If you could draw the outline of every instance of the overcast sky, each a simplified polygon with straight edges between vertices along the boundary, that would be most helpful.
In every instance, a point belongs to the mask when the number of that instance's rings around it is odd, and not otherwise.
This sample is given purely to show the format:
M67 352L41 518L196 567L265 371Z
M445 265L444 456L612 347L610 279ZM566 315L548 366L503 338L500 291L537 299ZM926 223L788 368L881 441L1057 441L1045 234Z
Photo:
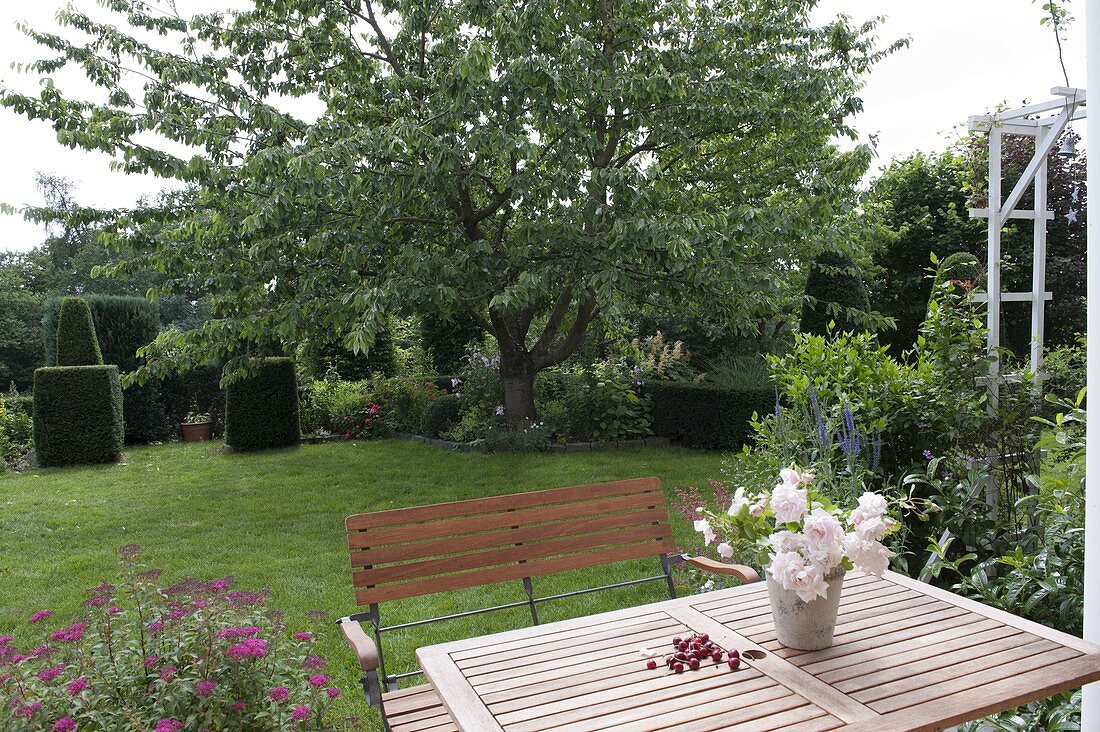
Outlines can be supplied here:
M918 150L940 150L956 137L968 116L983 113L1003 102L1011 106L1048 99L1050 87L1064 84L1051 31L1040 24L1041 10L1029 0L822 0L818 15L821 19L845 13L860 21L881 14L888 17L879 32L883 43L908 35L911 45L880 64L870 76L863 94L866 110L855 122L863 137L877 136L879 164ZM50 127L42 122L30 122L4 109L0 111L0 159L4 160L0 177L0 202L17 205L42 203L33 183L35 171L60 174L75 180L80 203L99 206L125 206L163 186L157 179L126 176L109 171L107 156L60 148ZM37 47L13 27L20 20L42 30L54 27L53 15L64 0L0 1L0 78L5 84L32 91L34 80L9 69L9 64L41 57ZM1084 87L1084 2L1071 0L1066 4L1077 17L1069 29L1065 50L1070 85ZM42 242L43 230L17 216L0 215L0 249L25 250ZM182 14L238 5L243 0L176 0ZM72 0L79 8L94 5L93 0Z

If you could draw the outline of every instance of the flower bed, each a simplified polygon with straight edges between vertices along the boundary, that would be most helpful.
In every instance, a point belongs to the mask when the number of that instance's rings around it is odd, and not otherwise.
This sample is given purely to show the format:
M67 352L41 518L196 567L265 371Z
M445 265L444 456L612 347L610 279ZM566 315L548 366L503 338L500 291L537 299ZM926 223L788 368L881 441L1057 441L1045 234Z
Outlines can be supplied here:
M233 591L231 577L205 582L189 578L163 589L157 584L161 571L141 566L136 545L120 548L122 570L119 585L104 583L90 590L86 614L77 621L57 623L48 609L34 613L28 621L41 635L33 648L18 649L11 635L0 636L0 727L6 730L51 730L58 732L93 730L153 730L157 732L234 729L265 730L301 729L331 730L343 727L324 717L327 705L341 693L324 672L325 660L315 653L312 633L288 629L281 613L266 609L266 592Z

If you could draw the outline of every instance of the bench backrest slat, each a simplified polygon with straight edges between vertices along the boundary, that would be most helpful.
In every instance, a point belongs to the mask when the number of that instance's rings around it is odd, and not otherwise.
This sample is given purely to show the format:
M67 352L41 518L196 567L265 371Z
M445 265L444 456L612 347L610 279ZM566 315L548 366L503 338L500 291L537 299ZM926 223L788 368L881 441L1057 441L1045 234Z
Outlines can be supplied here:
M364 605L477 586L675 552L662 491L656 477L516 494L356 515L346 520L357 603Z

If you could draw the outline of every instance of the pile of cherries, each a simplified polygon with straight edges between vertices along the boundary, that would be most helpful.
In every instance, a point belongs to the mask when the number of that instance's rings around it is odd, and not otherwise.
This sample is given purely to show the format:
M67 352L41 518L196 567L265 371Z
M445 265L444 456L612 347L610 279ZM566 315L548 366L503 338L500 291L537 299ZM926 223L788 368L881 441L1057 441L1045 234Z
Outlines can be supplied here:
M703 662L710 660L716 665L722 663L723 658L731 670L737 670L740 665L740 654L735 648L725 652L704 633L686 638L677 637L672 640L672 644L676 651L665 658L665 664L673 673L683 673L685 669L698 670ZM647 663L647 669L657 669L657 660L650 659Z

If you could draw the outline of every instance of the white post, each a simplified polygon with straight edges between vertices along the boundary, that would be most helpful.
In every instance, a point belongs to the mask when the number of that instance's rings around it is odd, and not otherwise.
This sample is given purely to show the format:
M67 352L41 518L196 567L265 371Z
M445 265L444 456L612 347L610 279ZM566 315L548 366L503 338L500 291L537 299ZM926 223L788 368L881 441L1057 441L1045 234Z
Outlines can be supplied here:
M1038 376L1042 363L1044 332L1045 304L1045 269L1047 234L1047 200L1048 160L1045 155L1037 169L1034 181L1034 209L1032 295L1030 369L1037 376L1036 384L1038 389ZM1039 127L1040 134L1036 136L1035 145L1037 153L1041 150L1046 139L1043 135L1055 136L1057 134L1054 127Z
M996 409L999 386L999 377L1000 365L997 353L1000 343L1001 280L1000 273L1000 232L1003 221L1002 217L1001 184L1001 129L994 124L989 131L988 191L989 207L987 242L987 322L988 329L987 344L993 359L990 365L988 386L991 394L990 409Z
M1084 639L1100 645L1100 410L1092 410L1091 405L1100 403L1095 396L1089 401L1086 443L1086 483L1084 625ZM1088 260L1088 301L1087 330L1088 336L1087 384L1090 395L1100 395L1100 291L1100 215L1089 217L1087 224L1087 242L1097 245ZM1087 87L1100 84L1100 0L1086 0L1086 31ZM1092 683L1083 689L1082 730L1100 730L1100 683ZM1100 186L1100 155L1089 155L1087 163L1087 181ZM1090 140L1100 141L1100 114L1088 115L1087 128Z

